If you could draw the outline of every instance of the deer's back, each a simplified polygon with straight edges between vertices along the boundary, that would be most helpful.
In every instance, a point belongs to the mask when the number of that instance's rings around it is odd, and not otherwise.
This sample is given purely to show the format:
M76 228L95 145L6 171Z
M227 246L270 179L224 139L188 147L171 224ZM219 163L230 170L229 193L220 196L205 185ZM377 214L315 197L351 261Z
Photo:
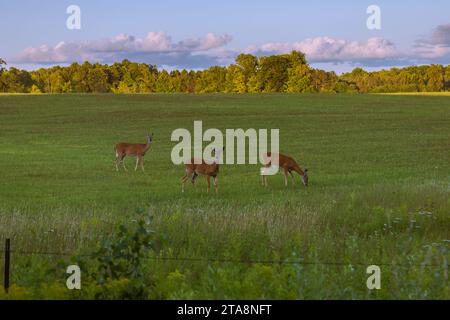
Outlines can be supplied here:
M187 171L194 172L200 175L209 175L213 176L218 174L219 169L219 165L215 163L209 164L202 160L201 163L196 164L194 158L192 158L190 162L191 163L186 163L185 166Z
M116 151L124 153L131 155L142 154L144 151L145 153L146 144L140 144L122 143L118 143L116 146Z
M287 169L292 169L298 167L298 165L296 161L293 158L286 155L280 154L278 154L278 166ZM267 152L267 157L271 157L271 152ZM270 161L269 161L268 165L273 164L277 164ZM276 156L276 154L273 155Z

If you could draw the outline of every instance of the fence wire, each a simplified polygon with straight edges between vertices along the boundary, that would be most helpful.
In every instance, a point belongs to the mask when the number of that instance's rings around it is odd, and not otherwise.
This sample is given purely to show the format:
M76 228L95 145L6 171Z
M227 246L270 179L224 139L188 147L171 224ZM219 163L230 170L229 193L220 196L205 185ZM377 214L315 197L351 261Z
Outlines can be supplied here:
M447 263L439 264L435 264L423 262L419 264L415 263L385 263L387 262L379 263L352 262L334 261L318 261L296 260L282 260L260 259L262 260L254 259L234 259L220 258L198 257L170 257L159 256L155 257L147 257L145 258L154 261L169 261L192 262L217 263L255 264L274 264L307 265L318 265L341 266L366 266L375 265L380 266L403 267L445 267ZM10 250L11 255L17 254L20 255L36 255L62 257L68 257L105 258L111 256L102 256L95 253L87 254L80 254L65 252L35 251ZM123 256L112 257L115 258L123 258ZM0 253L4 253L4 250L0 249Z

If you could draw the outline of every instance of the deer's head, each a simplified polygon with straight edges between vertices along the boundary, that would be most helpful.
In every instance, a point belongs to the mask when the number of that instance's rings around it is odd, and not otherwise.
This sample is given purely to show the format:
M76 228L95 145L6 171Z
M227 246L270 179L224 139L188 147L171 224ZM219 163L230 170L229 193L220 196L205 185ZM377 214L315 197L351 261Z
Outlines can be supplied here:
M306 188L308 185L308 169L305 168L303 175L301 176L302 180L302 182Z
M215 160L213 161L218 162L220 161L220 158L222 154L225 150L225 147L221 148L223 149L218 148L214 148L212 152L212 156L213 156Z
M153 132L152 134L148 134L147 137L147 142L148 144L152 144L153 140Z

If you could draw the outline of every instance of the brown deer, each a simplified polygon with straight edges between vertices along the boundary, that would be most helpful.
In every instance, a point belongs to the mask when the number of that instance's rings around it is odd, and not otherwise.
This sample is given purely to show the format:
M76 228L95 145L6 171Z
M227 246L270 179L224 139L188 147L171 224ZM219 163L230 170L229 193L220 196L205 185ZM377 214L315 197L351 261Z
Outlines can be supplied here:
M278 154L278 162L276 159L277 154L274 154L275 161L272 161L271 155L272 156L271 151L264 155L266 162L265 167L268 168L273 165L277 165L283 170L285 181L285 186L288 187L288 173L292 179L292 183L294 186L294 177L292 173L293 171L299 174L301 177L303 185L306 187L308 186L308 169L302 170L294 159L286 155ZM261 177L263 186L267 186L267 175L262 175Z
M199 175L205 176L207 181L207 192L211 191L210 190L210 180L212 176L214 180L215 193L218 193L218 179L219 167L220 151L218 152L214 149L215 160L211 163L207 163L202 158L201 163L197 164L193 157L190 162L185 164L185 175L181 178L182 188L182 192L184 192L185 186L186 181L191 177L192 186L195 190L195 184L196 180Z
M119 171L119 164L122 163L124 170L127 171L124 161L125 156L136 156L136 161L135 172L137 169L139 164L141 164L141 168L144 173L144 157L146 153L150 148L153 141L153 133L148 135L147 136L147 143L143 144L117 143L115 147L116 157L116 170Z

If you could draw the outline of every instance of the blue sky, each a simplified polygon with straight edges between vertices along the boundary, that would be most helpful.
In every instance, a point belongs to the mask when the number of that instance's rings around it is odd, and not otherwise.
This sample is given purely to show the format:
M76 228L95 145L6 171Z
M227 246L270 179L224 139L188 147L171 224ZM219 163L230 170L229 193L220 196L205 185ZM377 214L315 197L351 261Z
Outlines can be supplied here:
M354 66L362 66L368 69L428 63L450 64L450 0L425 1L421 0L373 1L358 0L325 1L205 1L201 0L181 1L170 0L164 1L48 0L15 0L0 2L0 29L2 33L0 40L0 56L12 65L29 69L43 66L87 60L94 62L110 63L124 58L154 64L167 68L204 68L214 64L230 64L237 53L244 52L259 54L283 53L295 49L305 51L312 65L339 72L351 70ZM66 8L73 3L81 8L81 30L69 30L66 26ZM370 30L366 27L367 7L374 4L381 8L381 30Z

